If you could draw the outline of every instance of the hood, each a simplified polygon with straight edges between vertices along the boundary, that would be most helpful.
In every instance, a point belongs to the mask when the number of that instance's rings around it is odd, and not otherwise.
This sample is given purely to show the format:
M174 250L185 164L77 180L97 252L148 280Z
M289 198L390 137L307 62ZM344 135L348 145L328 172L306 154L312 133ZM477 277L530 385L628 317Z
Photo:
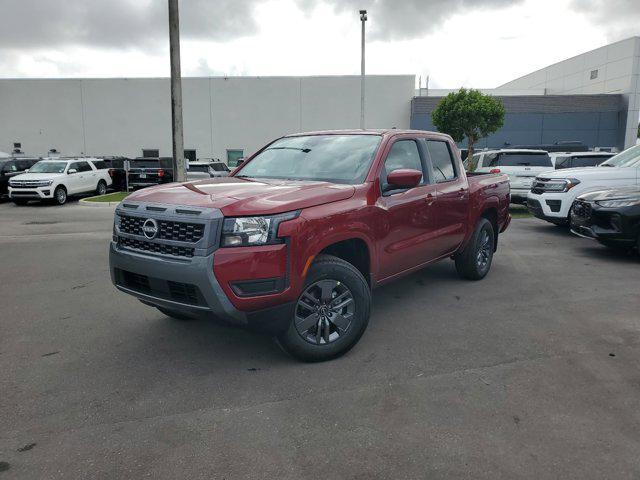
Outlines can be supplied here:
M156 203L165 203L177 205L220 208L225 216L259 215L274 214L305 208L350 198L356 190L353 186L314 181L270 180L244 179L232 177L224 177L181 183L173 183L142 189L130 195L126 200Z
M622 179L629 178L636 179L637 168L627 167L622 168L618 167L603 167L597 166L595 167L573 168L548 171L537 175L541 178L557 179L574 178L581 180L593 178L594 179L609 179Z
M58 177L67 176L63 172L62 174L58 173L23 173L14 176L10 179L15 180L46 180L53 179Z
M578 199L590 202L596 201L620 199L640 199L640 188L636 187L630 187L624 188L609 189L591 192L580 195Z

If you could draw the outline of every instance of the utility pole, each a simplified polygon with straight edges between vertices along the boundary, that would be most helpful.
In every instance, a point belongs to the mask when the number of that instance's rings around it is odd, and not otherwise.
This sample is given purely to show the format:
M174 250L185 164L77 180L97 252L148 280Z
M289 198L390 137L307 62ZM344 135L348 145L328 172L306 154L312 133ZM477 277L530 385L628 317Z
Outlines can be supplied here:
M179 22L179 11L178 0L168 0L169 24L170 50L171 80L171 96L172 130L173 168L174 181L181 182L186 181L184 154L183 121L182 112L182 99L181 78L180 55Z
M365 128L365 23L367 20L367 10L360 10L361 30L361 103L360 124L360 128L363 129Z

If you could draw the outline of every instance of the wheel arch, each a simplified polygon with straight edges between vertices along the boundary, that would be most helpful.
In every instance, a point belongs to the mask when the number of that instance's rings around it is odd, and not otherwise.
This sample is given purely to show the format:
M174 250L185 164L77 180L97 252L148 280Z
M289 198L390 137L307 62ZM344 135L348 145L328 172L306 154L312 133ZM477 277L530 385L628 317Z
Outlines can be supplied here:
M370 287L372 284L372 276L371 272L372 266L372 256L371 258L372 249L369 241L361 236L352 236L347 238L331 240L321 246L314 258L322 254L332 255L345 261L351 264L361 272Z

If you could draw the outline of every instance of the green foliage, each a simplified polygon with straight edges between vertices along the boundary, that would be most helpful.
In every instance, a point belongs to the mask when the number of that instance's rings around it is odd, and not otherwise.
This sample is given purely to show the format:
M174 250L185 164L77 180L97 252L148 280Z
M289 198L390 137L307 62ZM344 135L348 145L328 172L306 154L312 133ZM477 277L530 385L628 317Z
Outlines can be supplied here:
M432 117L433 123L439 131L450 135L456 142L460 142L466 137L469 144L470 154L473 149L473 145L480 139L496 131L504 125L505 110L501 101L489 95L484 94L477 90L461 88L458 92L452 92L442 99L433 112Z

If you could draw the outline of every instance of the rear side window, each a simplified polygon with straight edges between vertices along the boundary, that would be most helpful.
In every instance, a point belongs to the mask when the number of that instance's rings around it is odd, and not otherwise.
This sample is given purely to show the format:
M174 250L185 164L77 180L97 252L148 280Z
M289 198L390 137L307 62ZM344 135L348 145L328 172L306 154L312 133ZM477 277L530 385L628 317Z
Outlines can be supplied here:
M97 161L93 161L93 165L97 168L95 169L108 169L107 163L103 160L99 160Z
M452 180L456 178L456 173L451 152L447 143L443 141L437 141L427 140L427 145L434 172L436 183L440 183Z
M553 167L551 159L547 153L531 153L522 152L518 153L498 153L491 156L488 166L492 167L509 166L522 166L545 167Z
M596 166L603 162L609 158L609 156L604 156L600 155L598 156L578 156L572 157L571 166L574 167L591 167Z
M398 169L411 169L423 172L422 163L416 141L412 140L399 140L393 144L386 158L382 173L381 181L384 188L387 184L387 174ZM424 181L424 172L420 182Z

